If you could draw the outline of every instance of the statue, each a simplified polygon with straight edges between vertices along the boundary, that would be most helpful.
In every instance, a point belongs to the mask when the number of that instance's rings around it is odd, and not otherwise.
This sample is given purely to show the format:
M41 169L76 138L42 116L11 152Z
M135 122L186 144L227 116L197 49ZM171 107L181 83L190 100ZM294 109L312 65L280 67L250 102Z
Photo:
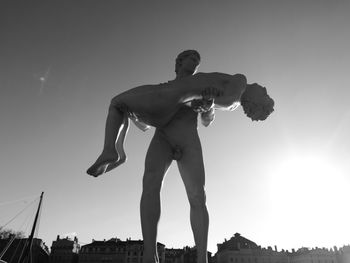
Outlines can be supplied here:
M200 60L200 54L194 50L186 50L178 55L176 62L176 76L175 80L156 85L144 85L129 90L114 97L111 102L106 122L104 148L101 154L96 161L87 171L89 175L98 176L115 168L126 161L126 156L123 145L129 126L129 118L133 121L137 127L145 131L151 126L156 128L155 132L146 155L142 197L140 206L142 231L144 242L144 262L151 263L159 262L156 245L157 227L160 216L160 193L163 179L172 161L176 160L189 199L191 212L190 213L191 225L197 250L197 262L207 263L207 245L209 218L206 205L205 188L205 176L201 145L197 130L197 114L201 113L201 121L204 126L208 126L213 122L216 110L233 110L242 104L245 114L253 120L265 120L273 110L274 102L267 94L266 89L257 84L247 84L245 75L239 74L232 75L221 73L196 73Z

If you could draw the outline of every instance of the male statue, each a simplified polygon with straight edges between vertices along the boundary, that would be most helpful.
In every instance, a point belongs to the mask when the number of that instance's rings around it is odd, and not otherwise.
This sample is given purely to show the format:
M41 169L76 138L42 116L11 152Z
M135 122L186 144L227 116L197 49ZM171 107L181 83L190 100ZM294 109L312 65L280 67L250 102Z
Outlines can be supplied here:
M103 151L94 164L88 169L87 173L94 176L98 176L115 168L127 160L123 145L129 125L129 117L141 130L146 130L151 126L157 128L155 132L146 155L142 194L140 207L142 232L144 243L144 263L155 263L159 262L156 243L157 235L157 226L159 221L161 208L160 195L163 179L172 161L176 160L180 174L184 183L190 206L190 220L196 246L198 263L207 263L207 245L209 218L206 205L205 184L205 173L201 145L197 130L197 112L201 112L201 120L203 125L207 126L213 121L215 109L226 110L234 110L241 104L245 113L253 120L265 120L273 110L274 101L267 95L266 89L257 84L247 84L245 75L239 74L232 75L220 73L199 73L195 74L200 61L200 56L198 52L193 50L186 50L178 55L176 62L176 76L175 80L156 85L147 85L136 87L118 95L112 99L107 118Z

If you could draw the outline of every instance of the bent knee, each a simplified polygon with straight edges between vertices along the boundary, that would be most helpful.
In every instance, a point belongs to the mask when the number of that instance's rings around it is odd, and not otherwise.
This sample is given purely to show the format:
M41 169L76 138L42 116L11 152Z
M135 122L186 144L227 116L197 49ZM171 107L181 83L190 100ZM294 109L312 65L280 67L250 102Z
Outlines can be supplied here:
M114 97L113 97L110 102L110 106L116 106L120 104L120 102L121 104L120 99L118 95Z
M109 110L117 110L122 113L129 113L130 111L128 106L120 99L119 95L111 99L110 106L109 105Z
M240 73L238 73L233 76L236 78L237 82L243 85L246 85L247 83L247 79L245 75Z

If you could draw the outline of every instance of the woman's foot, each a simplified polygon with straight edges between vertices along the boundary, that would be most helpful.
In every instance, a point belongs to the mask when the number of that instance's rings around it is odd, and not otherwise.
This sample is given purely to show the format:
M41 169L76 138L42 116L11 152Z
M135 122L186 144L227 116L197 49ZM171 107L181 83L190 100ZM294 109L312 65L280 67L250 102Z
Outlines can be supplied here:
M127 160L126 156L124 156L126 155L122 156L116 161L108 165L108 166L105 172L108 172L117 167L123 163Z
M118 163L120 159L117 153L109 153L103 152L98 158L95 162L87 171L88 174L93 176L96 177L102 174L111 170L112 169L118 166L119 164L116 166L115 165L115 163ZM115 167L109 169L109 165L110 167L111 165L115 166Z

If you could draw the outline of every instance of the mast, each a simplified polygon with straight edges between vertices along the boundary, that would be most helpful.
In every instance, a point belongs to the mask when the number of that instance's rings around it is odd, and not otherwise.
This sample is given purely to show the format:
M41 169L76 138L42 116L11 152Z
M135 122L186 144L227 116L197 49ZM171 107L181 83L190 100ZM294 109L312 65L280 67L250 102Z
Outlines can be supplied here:
M29 235L28 239L25 244L23 250L23 252L20 257L18 262L21 263L31 263L32 261L31 255L32 243L36 227L37 222L39 215L40 210L42 202L42 200L44 192L42 192L40 198L39 204L38 207L34 221L30 236Z

